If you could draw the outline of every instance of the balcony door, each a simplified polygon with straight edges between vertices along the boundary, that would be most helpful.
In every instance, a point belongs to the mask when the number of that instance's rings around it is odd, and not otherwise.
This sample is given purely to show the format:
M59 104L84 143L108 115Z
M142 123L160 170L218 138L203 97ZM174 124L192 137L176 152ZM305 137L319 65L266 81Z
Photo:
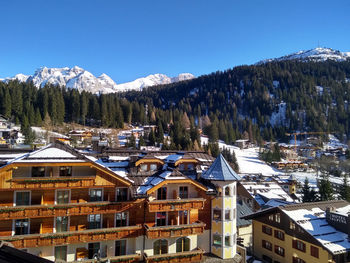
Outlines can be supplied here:
M179 225L188 224L189 218L188 214L189 214L187 210L183 211L179 211Z
M186 237L181 238L177 239L176 244L176 252L178 253L188 251L190 251L190 239Z
M59 246L55 247L55 252L54 250L55 256L55 262L58 261L58 262L63 261L64 263L67 259L67 246Z
M92 215L88 215L88 229L100 229L102 224L102 218L101 214L94 214Z
M29 219L18 219L14 221L14 235L25 235L29 234L29 230L30 224Z
M63 232L69 231L68 230L68 220L69 222L68 216L64 216L62 217L56 217L55 225L55 229L56 233Z
M28 191L17 191L19 192L15 192L15 206L25 206L30 205L30 192Z
M56 204L65 204L69 203L70 195L70 190L57 190L56 193Z
M167 216L166 212L157 212L156 215L156 226L165 226L167 225L166 218L167 220Z
M158 240L154 242L153 247L153 251L154 255L156 255L167 254L168 252L168 241L163 239L164 240Z
M187 199L188 197L188 186L180 186L179 189L179 197L182 199Z
M115 256L121 256L126 255L126 240L117 240L115 243Z
M166 187L162 187L158 189L157 192L157 200L166 200L167 198L167 189Z
M88 258L90 259L99 258L101 256L100 253L100 243L96 242L98 243L89 243L88 246Z

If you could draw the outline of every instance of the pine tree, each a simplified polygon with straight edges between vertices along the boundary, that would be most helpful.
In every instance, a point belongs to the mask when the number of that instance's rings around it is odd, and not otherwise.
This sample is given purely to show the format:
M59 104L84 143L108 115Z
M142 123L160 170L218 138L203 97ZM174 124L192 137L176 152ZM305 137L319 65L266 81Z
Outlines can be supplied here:
M311 202L310 197L310 190L309 181L307 177L306 177L304 181L304 184L302 190L302 200L303 204L305 202Z
M319 188L320 200L323 201L333 200L333 190L328 176L323 175L323 176L319 183Z
M347 174L345 174L343 180L343 184L340 191L340 195L341 199L345 200L349 202L350 202L350 186L348 184L348 178Z

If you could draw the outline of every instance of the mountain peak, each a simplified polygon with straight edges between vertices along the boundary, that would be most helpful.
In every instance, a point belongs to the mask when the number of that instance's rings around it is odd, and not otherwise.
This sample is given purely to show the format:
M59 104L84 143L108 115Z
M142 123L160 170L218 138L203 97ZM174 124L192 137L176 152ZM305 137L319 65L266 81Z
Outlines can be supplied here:
M188 73L179 74L177 77L171 78L163 74L153 74L146 77L137 79L127 83L117 85L106 73L102 73L98 78L88 71L78 66L74 66L73 68L66 67L60 68L49 68L44 66L36 70L33 75L28 75L18 74L11 78L7 78L1 81L8 81L16 79L21 82L32 81L34 85L40 88L45 86L47 84L63 86L81 91L85 91L95 93L110 93L127 91L132 90L141 90L146 87L157 85L166 84L191 79L195 77L192 74Z
M279 58L262 60L256 64L261 64L269 62L278 61L292 60L307 61L311 61L320 62L328 60L339 61L337 62L344 61L350 58L350 52L343 52L329 48L323 47L316 47L316 48L308 50L304 50L293 53Z

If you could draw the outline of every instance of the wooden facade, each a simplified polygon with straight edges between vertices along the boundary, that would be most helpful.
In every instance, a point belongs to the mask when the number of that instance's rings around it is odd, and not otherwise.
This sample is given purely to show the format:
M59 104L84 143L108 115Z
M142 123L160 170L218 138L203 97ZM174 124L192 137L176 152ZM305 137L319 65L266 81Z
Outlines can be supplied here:
M198 248L198 237L211 227L211 196L206 193L207 188L197 181L190 179L169 179L152 188L143 196L135 195L135 187L133 181L121 176L109 169L75 152L67 146L54 144L52 148L43 149L53 156L45 156L40 150L0 168L0 239L11 243L17 248L23 249L51 260L56 260L57 255L65 254L65 260L71 262L83 260L90 262L93 253L101 253L101 258L107 258L112 262L136 262L144 260L148 262L186 262L201 261L204 251ZM187 238L191 240L189 251L178 252L175 243L169 245L168 255L155 255L154 242L160 239L176 242L178 238ZM164 200L157 200L157 192L158 188L168 188L168 194ZM186 189L188 196L180 198L179 186ZM154 159L148 159L144 161L139 161L137 165L153 163ZM162 216L167 219L160 225L156 218ZM160 170L164 161L155 162ZM199 161L187 160L183 163L195 163ZM60 175L65 168L68 175ZM98 197L92 194L98 192Z

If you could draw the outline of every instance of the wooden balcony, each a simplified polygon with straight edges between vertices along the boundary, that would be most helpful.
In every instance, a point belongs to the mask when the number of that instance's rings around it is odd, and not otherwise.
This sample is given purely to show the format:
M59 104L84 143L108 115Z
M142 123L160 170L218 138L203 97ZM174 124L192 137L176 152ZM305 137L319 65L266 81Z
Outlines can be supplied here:
M11 242L14 246L16 248L39 247L44 246L53 246L69 244L78 243L83 243L104 241L135 237L142 235L142 225L135 225L137 226L132 226L112 228L96 229L91 230L75 231L64 232L58 233L35 234L12 236L11 237L7 236L0 237L0 240Z
M203 250L198 248L194 250L185 252L168 254L157 255L149 256L145 255L145 263L170 263L195 262L199 262L202 260L204 251Z
M45 189L68 188L80 188L93 187L95 183L95 176L90 176L88 177L41 177L13 178L7 181L10 183L10 189Z
M16 219L25 218L34 218L49 217L82 215L95 214L101 214L121 212L126 210L133 206L134 202L89 202L85 203L77 203L54 205L36 205L30 206L0 207L0 220Z
M205 228L206 224L201 222L197 222L192 224L178 225L173 225L154 227L150 227L147 225L145 225L147 238L153 239L162 238L179 237L191 235L199 235L203 233Z
M103 258L99 261L103 262L107 262L109 259L109 262L114 263L120 262L127 263L135 263L140 261L141 260L141 256L138 254L133 254L131 255L118 256ZM86 260L82 260L70 262L73 263L94 263L97 261L94 259L90 259Z
M190 198L186 199L174 199L160 200L156 200L148 201L148 204L149 212L157 212L176 211L180 211L194 209L203 209L205 200L204 198Z

